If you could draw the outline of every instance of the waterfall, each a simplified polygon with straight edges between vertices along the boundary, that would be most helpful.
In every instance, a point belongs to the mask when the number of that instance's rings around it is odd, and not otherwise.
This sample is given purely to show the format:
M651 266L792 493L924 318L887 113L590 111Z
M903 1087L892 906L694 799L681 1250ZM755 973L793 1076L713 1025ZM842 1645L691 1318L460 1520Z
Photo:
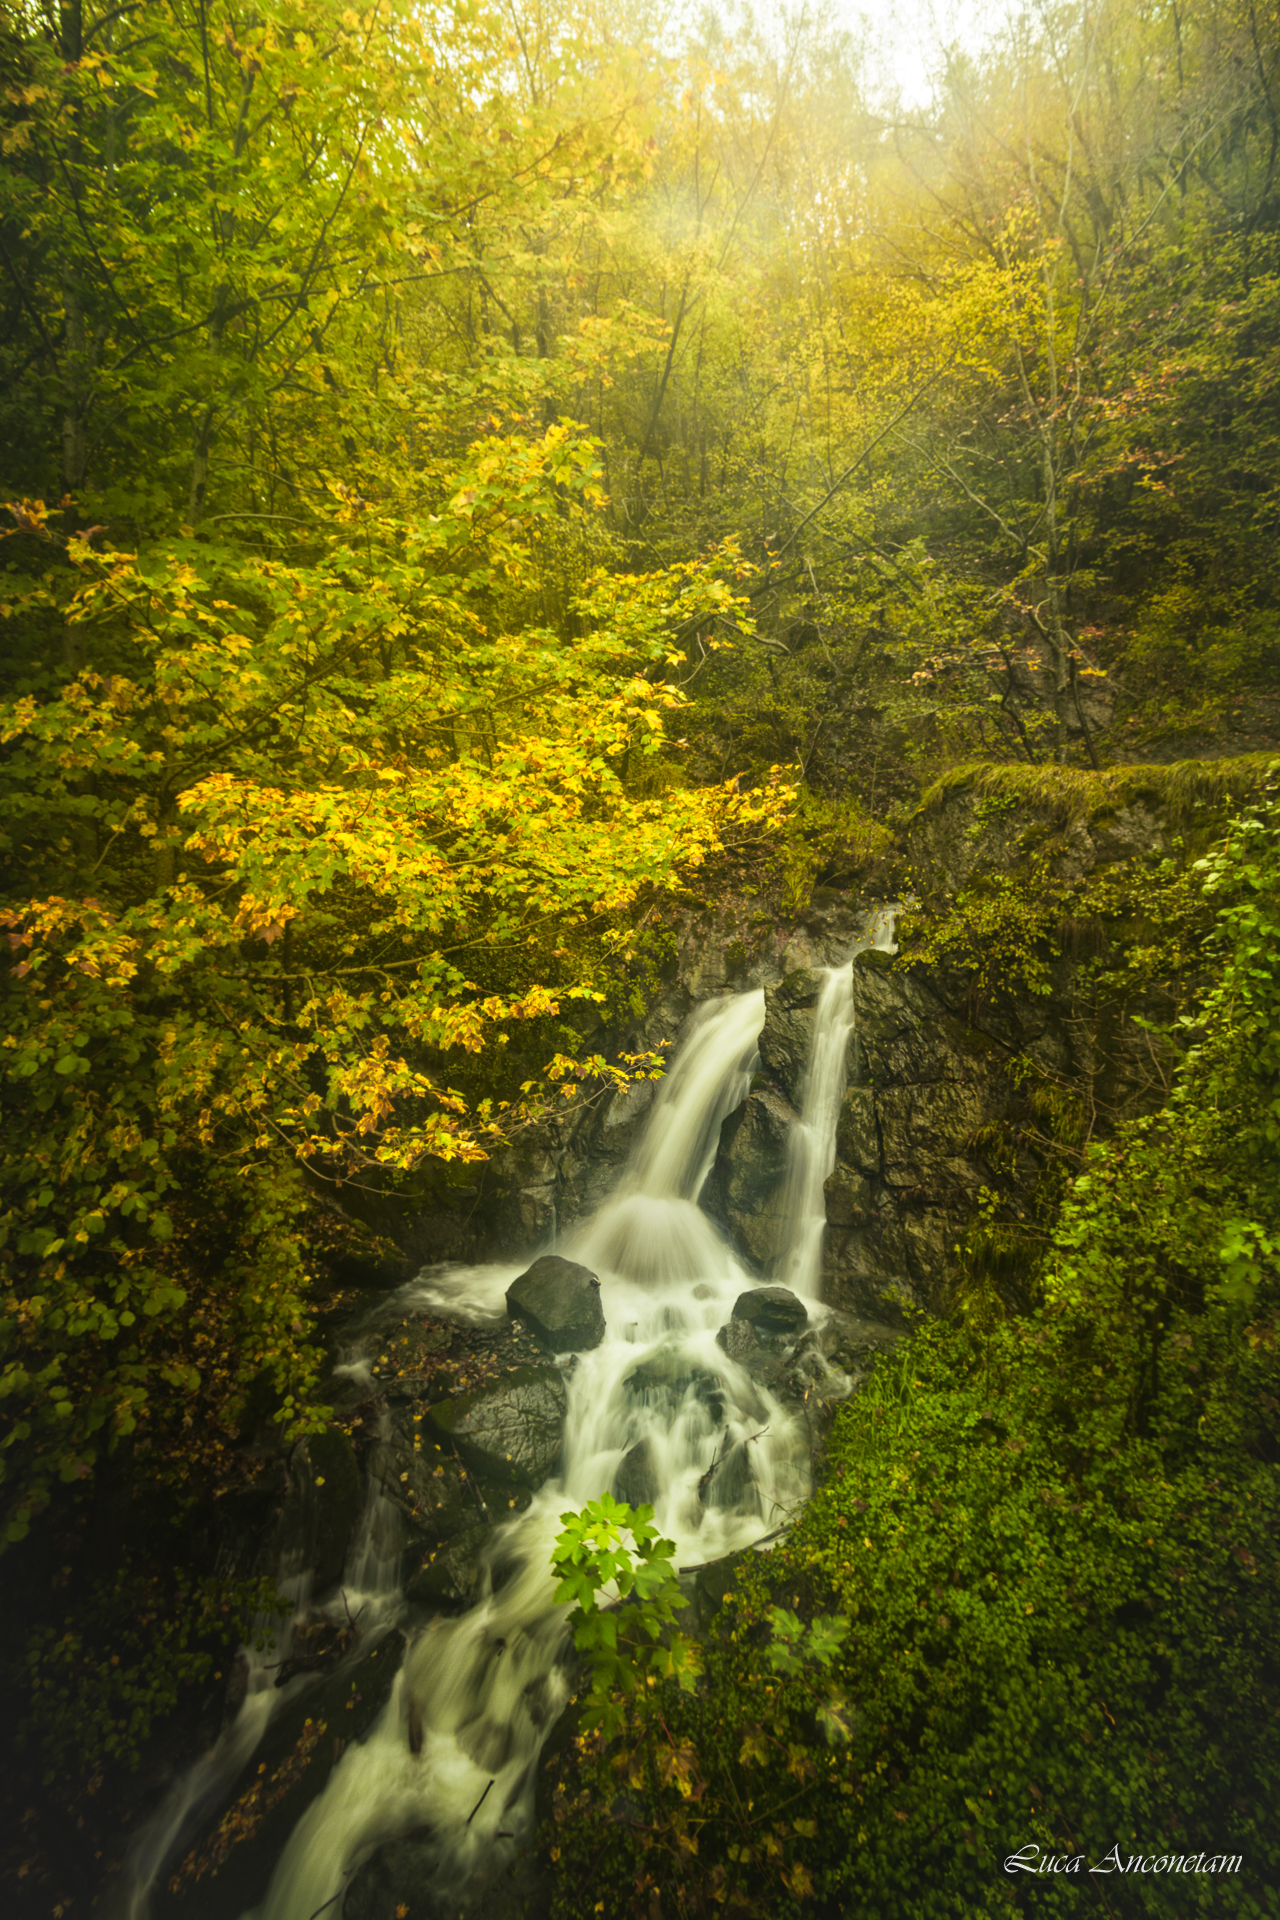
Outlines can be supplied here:
M783 1215L790 1224L789 1245L777 1264L779 1281L803 1298L816 1300L820 1291L822 1250L825 1227L825 1182L835 1163L837 1117L845 1089L848 1045L853 1029L852 964L828 971L815 1013L812 1047L800 1090L800 1118L790 1131L783 1201Z
M563 1515L614 1487L625 1459L640 1473L660 1531L676 1542L678 1563L701 1564L754 1543L797 1511L809 1492L808 1428L716 1343L739 1294L758 1283L695 1201L715 1157L721 1121L745 1098L756 1066L765 995L760 990L707 1002L694 1015L612 1199L564 1238L560 1251L599 1276L606 1338L566 1366L567 1408L560 1474L537 1491L526 1511L496 1527L483 1559L479 1598L467 1613L415 1627L397 1589L401 1521L376 1481L346 1569L348 1586L378 1621L397 1616L411 1637L389 1701L363 1743L350 1743L278 1860L266 1899L246 1920L309 1920L323 1908L337 1920L350 1879L379 1843L422 1835L430 1883L445 1901L479 1871L494 1873L517 1855L532 1824L533 1775L541 1745L568 1695L570 1649L563 1608L553 1605L550 1552ZM793 1245L782 1278L815 1302L820 1265L822 1186L832 1160L852 1012L850 968L831 971L818 1007L787 1186ZM480 1323L505 1318L505 1289L527 1263L428 1272L393 1298L393 1312L436 1311ZM706 1487L709 1468L740 1441L744 1470ZM253 1743L248 1701L217 1771ZM159 1819L152 1837L153 1879L166 1855ZM175 1807L164 1826L171 1840L180 1822ZM365 1362L357 1353L347 1363L354 1375ZM145 1920L145 1896L129 1920Z
M847 1082L847 1055L854 1028L852 957L844 966L828 969L815 1013L811 1049L800 1090L799 1121L790 1131L782 1213L790 1224L789 1245L776 1264L776 1280L808 1301L820 1298L823 1243L826 1223L825 1182L835 1166L837 1122ZM854 953L869 947L894 952L895 911L886 909L869 921L865 935L855 946Z

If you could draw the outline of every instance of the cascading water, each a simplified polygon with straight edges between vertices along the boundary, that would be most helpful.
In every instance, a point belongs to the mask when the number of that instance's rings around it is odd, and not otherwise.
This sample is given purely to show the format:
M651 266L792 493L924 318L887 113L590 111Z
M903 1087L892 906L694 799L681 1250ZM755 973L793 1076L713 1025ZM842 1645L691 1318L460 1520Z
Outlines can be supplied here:
M803 1298L812 1299L819 1295L825 1214L824 1184L834 1165L836 1120L845 1085L847 1049L853 1026L852 968L848 966L829 971L815 1012L813 1045L800 1091L800 1118L790 1131L782 1210L791 1226L786 1250L778 1263L778 1280Z
M854 1027L852 963L826 970L826 980L814 1016L813 1041L800 1092L800 1117L790 1134L782 1211L789 1225L788 1245L778 1264L777 1280L804 1299L819 1298L825 1224L825 1183L835 1164L837 1120L847 1081L847 1054ZM894 951L894 915L886 912L870 923L866 944L883 951Z
M559 1251L599 1275L607 1329L605 1339L568 1369L562 1472L536 1494L525 1512L496 1529L484 1558L479 1601L461 1617L433 1619L411 1638L387 1705L365 1742L349 1746L279 1858L267 1896L251 1920L308 1920L323 1907L336 1915L353 1874L380 1842L429 1830L425 1858L437 1894L447 1902L480 1870L492 1875L512 1859L530 1830L536 1756L568 1693L566 1614L552 1603L551 1548L566 1509L580 1507L616 1484L624 1459L640 1473L658 1525L685 1564L702 1563L751 1544L794 1512L808 1494L808 1430L715 1341L740 1294L757 1283L695 1202L714 1158L721 1121L746 1095L755 1066L765 997L758 991L707 1003L695 1015L613 1199L566 1239ZM819 1006L788 1198L795 1249L787 1284L815 1300L820 1259L822 1183L830 1164L852 1013L848 967L834 972ZM385 1623L396 1610L402 1521L377 1481L349 1559L343 1601L368 1608L361 1621ZM505 1290L523 1266L507 1265L428 1274L395 1297L396 1312L431 1310L482 1323L505 1318ZM153 1822L151 1878L179 1824L177 1806L167 1822ZM253 1735L248 1702L234 1728L236 1756ZM145 1886L130 1919L144 1920Z
M436 1883L443 1892L514 1853L529 1828L532 1769L543 1739L567 1694L565 1614L551 1603L550 1552L565 1509L584 1505L612 1486L624 1456L644 1448L657 1524L686 1561L705 1561L748 1544L796 1508L808 1491L807 1434L775 1399L725 1356L714 1338L752 1278L694 1201L714 1156L720 1123L745 1094L754 1068L765 1003L760 991L707 1004L696 1014L614 1198L560 1248L599 1276L608 1332L600 1347L579 1356L569 1377L562 1475L538 1492L527 1512L494 1532L479 1602L459 1619L436 1619L411 1645L383 1719L363 1746L351 1748L287 1845L257 1920L306 1920L345 1886L352 1865L380 1841L429 1825L434 1838ZM497 1267L429 1277L400 1296L399 1306L445 1306L479 1319L505 1314L505 1290L519 1268ZM736 1498L703 1498L698 1485L719 1457L750 1441L752 1474L735 1476Z

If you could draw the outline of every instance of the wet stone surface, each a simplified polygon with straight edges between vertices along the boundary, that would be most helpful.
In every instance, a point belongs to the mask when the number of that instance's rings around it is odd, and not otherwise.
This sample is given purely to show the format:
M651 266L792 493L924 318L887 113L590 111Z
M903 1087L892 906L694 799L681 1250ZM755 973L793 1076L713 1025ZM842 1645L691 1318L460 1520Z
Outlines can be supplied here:
M341 1578L347 1553L363 1506L363 1492L358 1464L349 1438L339 1426L333 1425L299 1443L290 1462L291 1477L306 1492L298 1508L299 1534L297 1545L314 1571L314 1590L319 1593L336 1585Z
M808 1310L802 1300L788 1289L778 1286L767 1286L746 1291L737 1298L732 1311L734 1320L749 1322L761 1334L797 1334L805 1330L808 1324Z
M507 1289L506 1300L509 1315L523 1323L540 1343L553 1352L590 1350L600 1344L606 1331L598 1278L583 1266L552 1254L539 1259Z
M388 1442L378 1444L369 1455L368 1470L405 1518L412 1539L434 1545L481 1517L474 1492L462 1464L428 1431L424 1436L425 1416L419 1414L407 1433L397 1427Z
M406 1597L416 1603L445 1608L462 1607L472 1603L478 1587L482 1559L493 1540L493 1529L486 1521L463 1528L437 1550L425 1555L417 1572L409 1575L405 1588Z
M673 1346L661 1349L629 1372L623 1383L628 1393L645 1405L677 1406L691 1388L695 1389L696 1398L707 1407L714 1421L719 1422L724 1418L724 1384L719 1376L695 1362L681 1348Z
M659 1476L651 1442L646 1439L633 1446L624 1456L615 1475L615 1491L617 1498L634 1507L655 1504L660 1491Z
M764 1069L793 1105L798 1108L813 1043L814 1015L825 981L823 973L812 969L800 969L787 974L778 986L765 989L765 1023L760 1036L760 1054Z
M460 1395L432 1406L427 1416L435 1433L454 1447L465 1463L487 1477L535 1489L557 1469L561 1452L568 1393L563 1375L554 1368L518 1367L500 1382L474 1393Z
M439 1849L429 1826L381 1845L355 1874L341 1907L342 1920L540 1920L549 1910L549 1895L535 1861L527 1855L506 1863L499 1859L477 1870L447 1898L432 1889L431 1882L438 1865Z
M715 1162L702 1196L702 1205L725 1228L750 1260L763 1267L786 1249L790 1228L785 1206L788 1146L792 1128L799 1118L794 1108L782 1094L767 1086L757 1088L722 1123Z

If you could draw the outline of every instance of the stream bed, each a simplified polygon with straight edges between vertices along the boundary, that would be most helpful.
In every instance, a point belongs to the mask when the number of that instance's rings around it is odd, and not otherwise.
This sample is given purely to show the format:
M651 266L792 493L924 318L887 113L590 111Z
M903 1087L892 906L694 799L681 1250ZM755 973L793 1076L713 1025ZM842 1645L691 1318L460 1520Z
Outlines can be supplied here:
M783 1249L769 1275L750 1270L699 1204L724 1121L745 1099L758 1065L764 990L711 999L694 1011L612 1198L560 1240L555 1253L597 1279L605 1329L585 1351L550 1353L515 1335L495 1405L515 1422L505 1462L491 1435L488 1480L468 1447L461 1400L449 1411L376 1392L391 1327L451 1323L507 1334L509 1289L530 1263L430 1269L369 1311L340 1359L334 1389L379 1411L364 1508L337 1580L320 1587L316 1537L325 1481L321 1451L306 1453L280 1548L278 1579L293 1614L263 1625L262 1646L244 1651L241 1704L214 1747L179 1781L139 1835L106 1910L122 1920L164 1920L169 1913L229 1920L375 1920L407 1877L415 1916L517 1916L529 1867L539 1753L571 1694L577 1672L564 1607L554 1604L551 1550L564 1516L606 1492L651 1507L682 1568L699 1567L777 1536L810 1493L810 1400L831 1404L850 1382L824 1358L820 1298L824 1179L831 1170L853 1018L850 967L826 970L788 1148ZM415 1525L432 1501L471 1499L467 1526L434 1555L415 1548ZM310 1651L328 1636L342 1658L322 1683ZM294 1818L300 1779L323 1763L324 1781ZM236 1865L238 1824L255 1836L240 1849L258 1877ZM890 945L884 921L859 944Z

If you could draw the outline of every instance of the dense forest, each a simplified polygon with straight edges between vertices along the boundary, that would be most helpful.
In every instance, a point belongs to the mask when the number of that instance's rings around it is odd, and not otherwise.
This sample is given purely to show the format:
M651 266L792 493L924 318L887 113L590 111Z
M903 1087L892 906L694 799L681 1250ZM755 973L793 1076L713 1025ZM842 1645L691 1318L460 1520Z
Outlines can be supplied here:
M699 913L745 931L795 922L818 892L909 905L898 963L967 967L975 992L1047 991L1049 955L1078 950L1159 1035L1160 1096L1079 1111L1044 1094L1035 1220L999 1151L949 1292L838 1417L820 1493L704 1639L701 1684L643 1686L565 1762L550 1858L558 1913L945 1915L1063 1910L1091 1892L998 1869L1017 1846L1246 1855L1241 1876L1092 1881L1112 1913L1276 1912L1280 1686L1275 1660L1280 1200L1280 691L1280 21L1268 0L1038 1L979 43L934 47L928 103L897 99L863 34L819 9L670 16L653 4L254 5L224 0L5 0L0 12L0 823L5 934L0 1334L6 1717L16 1738L4 1866L34 1914L87 1914L144 1793L131 1780L264 1603L262 1583L225 1575L211 1514L250 1497L263 1453L323 1436L330 1420L322 1319L408 1215L472 1203L497 1152L663 1068L637 1026ZM967 782L990 815L1056 807L1054 832L1139 792L1175 824L1161 857L1068 885L1042 866L958 891L929 878L917 824Z

